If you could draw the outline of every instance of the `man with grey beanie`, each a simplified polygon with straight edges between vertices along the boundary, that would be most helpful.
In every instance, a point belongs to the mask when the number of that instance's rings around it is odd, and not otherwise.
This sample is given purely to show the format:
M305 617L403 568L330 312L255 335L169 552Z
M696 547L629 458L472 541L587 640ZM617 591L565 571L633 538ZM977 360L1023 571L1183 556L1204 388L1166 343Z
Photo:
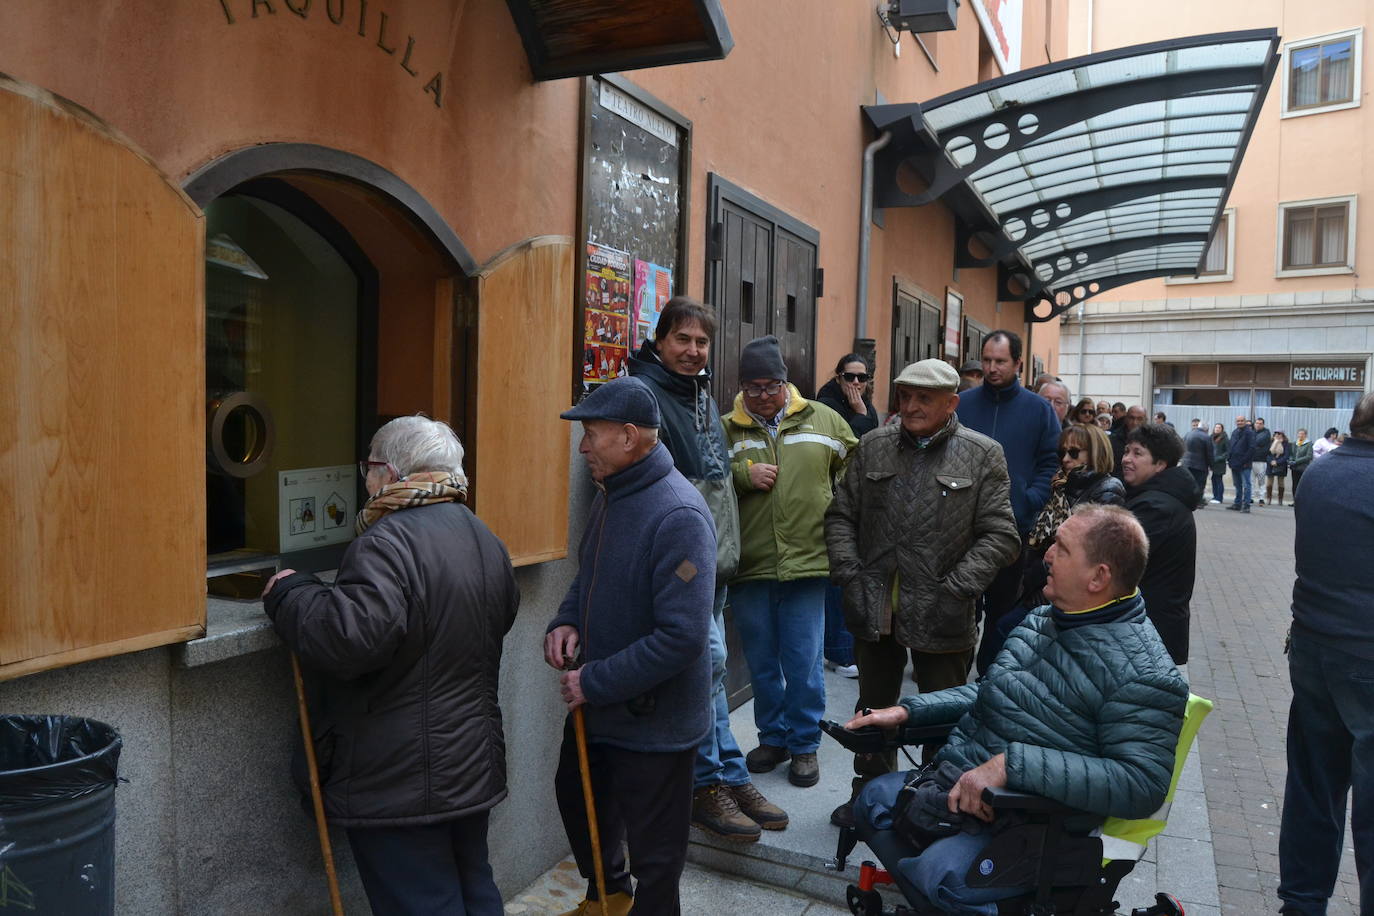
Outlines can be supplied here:
M674 467L673 459L657 438L662 416L653 393L640 379L628 377L606 383L561 417L583 422L580 451L598 488L579 550L578 572L545 635L545 662L560 672L561 695L569 710L585 707L590 772L597 808L610 914L622 916L630 911L671 915L679 912L678 888L687 849L696 749L712 725L708 642L715 586L716 543L714 522L701 495ZM588 881L587 897L570 915L598 912L589 824L584 805L575 740L570 720L565 728L555 784L558 807L580 872Z
M731 603L752 681L759 746L745 756L750 772L766 773L790 758L788 778L795 785L808 788L820 781L816 753L820 740L819 720L825 712L822 660L825 592L830 580L823 531L823 516L832 496L832 481L840 475L857 441L848 423L826 405L805 399L787 380L788 373L777 338L770 335L747 343L739 359L740 392L725 422L734 482L739 501L741 548L739 567L730 584Z

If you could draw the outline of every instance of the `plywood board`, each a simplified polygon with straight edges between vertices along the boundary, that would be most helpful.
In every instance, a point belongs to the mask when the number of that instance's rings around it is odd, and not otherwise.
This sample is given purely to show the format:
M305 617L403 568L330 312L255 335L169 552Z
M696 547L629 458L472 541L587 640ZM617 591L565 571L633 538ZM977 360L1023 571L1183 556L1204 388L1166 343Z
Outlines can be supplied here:
M0 378L0 560L0 678L115 652L161 633L163 643L204 629L203 235L200 211L127 141L83 111L29 85L0 81L0 241L0 329L8 347Z
M567 380L572 376L573 245L567 237L543 237L530 240L501 254L480 274L477 311L479 366L475 455L475 510L505 543L516 566L565 557L567 550L569 482L568 428L558 414L569 407Z

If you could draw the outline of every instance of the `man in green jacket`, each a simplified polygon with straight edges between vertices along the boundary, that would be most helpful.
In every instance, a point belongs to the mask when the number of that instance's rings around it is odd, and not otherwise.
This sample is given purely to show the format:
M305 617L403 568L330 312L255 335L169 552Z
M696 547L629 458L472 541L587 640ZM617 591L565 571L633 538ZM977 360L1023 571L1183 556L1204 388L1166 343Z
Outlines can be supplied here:
M805 399L789 382L777 338L771 335L748 342L741 352L738 375L742 390L724 424L730 447L731 468L739 502L741 549L739 567L730 584L731 601L752 683L760 745L745 757L750 772L768 772L790 757L789 781L804 788L820 781L816 753L820 740L819 721L825 709L821 650L824 626L824 595L830 576L822 525L833 487L857 441L848 424L827 406Z
M1011 634L983 679L976 684L905 698L900 705L853 717L846 727L895 726L909 721L924 724L959 720L953 734L934 760L951 763L964 772L948 794L948 810L967 819L962 832L931 842L919 856L902 860L901 870L926 897L952 912L996 914L996 900L1028 893L1030 888L970 888L964 879L991 836L979 823L993 821L993 811L981 800L984 787L1000 787L1045 797L1100 817L1145 818L1157 812L1167 794L1188 697L1188 684L1173 663L1147 614L1137 586L1149 554L1144 530L1128 510L1111 506L1083 506L1061 525L1046 559L1050 573L1044 593L1053 603L1033 611ZM877 830L891 829L893 804L908 774L889 774L869 782L854 804L854 818Z

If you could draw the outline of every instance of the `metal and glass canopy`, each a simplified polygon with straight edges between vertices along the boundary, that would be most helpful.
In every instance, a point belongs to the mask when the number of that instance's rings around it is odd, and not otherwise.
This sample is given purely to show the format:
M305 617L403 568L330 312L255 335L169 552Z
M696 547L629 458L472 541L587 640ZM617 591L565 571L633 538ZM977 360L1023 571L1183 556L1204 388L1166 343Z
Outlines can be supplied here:
M999 265L999 299L1025 301L1028 321L1046 321L1100 291L1151 277L1196 273L1201 267L1279 60L1277 32L1267 29L1198 36L1124 48L1058 62L991 80L923 103L867 106L863 113L879 133L891 133L891 140L876 156L875 206L916 206L942 199L959 216L957 267Z

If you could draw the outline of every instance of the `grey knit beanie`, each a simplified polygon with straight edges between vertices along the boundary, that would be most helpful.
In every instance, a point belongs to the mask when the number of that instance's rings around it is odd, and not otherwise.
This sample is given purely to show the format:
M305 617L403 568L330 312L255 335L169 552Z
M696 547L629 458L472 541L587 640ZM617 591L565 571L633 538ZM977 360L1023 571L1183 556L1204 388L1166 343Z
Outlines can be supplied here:
M739 359L738 378L742 382L758 379L772 379L786 381L788 377L786 365L782 358L778 339L773 334L750 341L742 350Z

